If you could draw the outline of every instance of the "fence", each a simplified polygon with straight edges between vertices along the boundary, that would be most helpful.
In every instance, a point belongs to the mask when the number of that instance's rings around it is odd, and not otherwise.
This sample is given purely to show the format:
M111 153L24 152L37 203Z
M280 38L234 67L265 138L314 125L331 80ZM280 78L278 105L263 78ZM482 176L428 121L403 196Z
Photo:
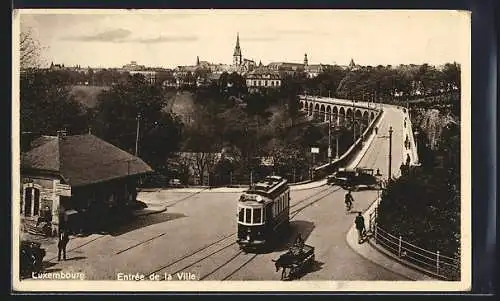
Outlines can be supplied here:
M419 247L404 240L402 236L397 236L392 234L378 226L377 222L378 212L378 207L375 207L369 215L369 231L373 236L375 243L381 246L386 250L397 256L401 261L406 262L418 267L427 273L435 277L445 280L459 280L460 276L460 263L459 259L453 258L442 254L438 251L434 252Z

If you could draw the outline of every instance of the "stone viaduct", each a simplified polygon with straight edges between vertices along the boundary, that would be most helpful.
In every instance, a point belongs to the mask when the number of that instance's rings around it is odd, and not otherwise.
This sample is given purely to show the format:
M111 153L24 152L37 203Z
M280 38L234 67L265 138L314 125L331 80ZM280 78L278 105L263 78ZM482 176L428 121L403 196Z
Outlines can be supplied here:
M336 127L349 127L354 126L354 131L361 134L368 126L373 119L375 119L381 110L380 104L372 103L360 102L353 100L349 100L312 96L307 96L299 95L300 109L313 119L322 122L329 122Z

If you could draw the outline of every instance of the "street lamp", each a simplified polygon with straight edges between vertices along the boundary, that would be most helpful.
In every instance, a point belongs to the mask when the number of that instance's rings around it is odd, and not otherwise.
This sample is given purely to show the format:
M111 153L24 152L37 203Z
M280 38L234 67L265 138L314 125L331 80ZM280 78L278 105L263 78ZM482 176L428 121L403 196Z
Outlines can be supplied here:
M392 179L392 142L392 135L393 131L392 126L390 126L389 133L389 153L388 157L389 161L388 172L388 181L389 183Z
M336 154L335 159L339 159L339 139L340 131L340 127L337 123L335 127L336 144Z
M139 132L139 123L141 116L141 115L139 112L137 115L137 126L136 135L135 152L135 156L138 156L138 148Z

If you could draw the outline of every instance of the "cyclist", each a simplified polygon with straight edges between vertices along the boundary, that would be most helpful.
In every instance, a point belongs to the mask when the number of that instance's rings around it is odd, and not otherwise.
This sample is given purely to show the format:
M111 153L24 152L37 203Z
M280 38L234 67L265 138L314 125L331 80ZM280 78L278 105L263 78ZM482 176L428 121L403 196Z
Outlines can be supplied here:
M352 206L352 204L354 200L353 198L350 190L348 190L348 191L345 195L345 203L347 211L351 211L350 210Z

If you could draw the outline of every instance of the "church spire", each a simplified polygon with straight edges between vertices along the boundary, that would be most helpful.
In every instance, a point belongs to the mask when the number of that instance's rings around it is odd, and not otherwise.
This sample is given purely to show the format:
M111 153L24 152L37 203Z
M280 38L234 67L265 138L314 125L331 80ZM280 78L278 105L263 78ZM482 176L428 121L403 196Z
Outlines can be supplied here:
M304 66L307 66L308 64L307 52L306 54L305 52L304 59Z
M237 37L236 44L233 55L233 64L238 66L242 64L242 55L239 40L239 33L237 33Z
M197 56L196 62L196 66L199 66L200 65L199 56Z

